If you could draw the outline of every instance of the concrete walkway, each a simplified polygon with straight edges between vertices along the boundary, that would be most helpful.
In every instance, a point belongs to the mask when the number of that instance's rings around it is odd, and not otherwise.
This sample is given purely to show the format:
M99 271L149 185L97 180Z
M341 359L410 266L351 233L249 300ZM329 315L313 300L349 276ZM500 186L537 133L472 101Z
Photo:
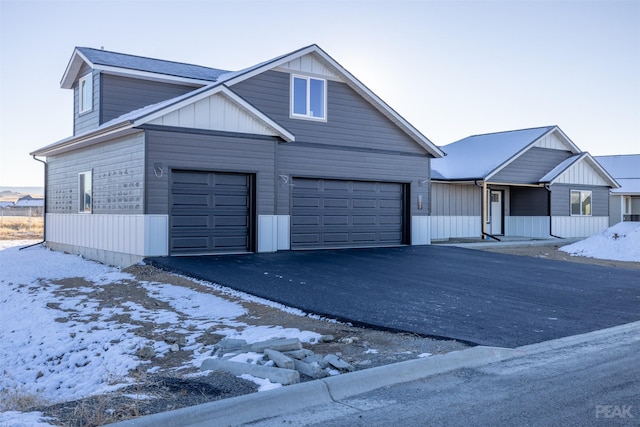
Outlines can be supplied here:
M637 271L480 251L448 246L407 246L406 247L315 251L293 251L264 254L153 258L146 261L162 268L222 285L316 314L382 329L406 331L426 336L453 338L460 341L488 346L515 347L587 332L640 320L640 278Z

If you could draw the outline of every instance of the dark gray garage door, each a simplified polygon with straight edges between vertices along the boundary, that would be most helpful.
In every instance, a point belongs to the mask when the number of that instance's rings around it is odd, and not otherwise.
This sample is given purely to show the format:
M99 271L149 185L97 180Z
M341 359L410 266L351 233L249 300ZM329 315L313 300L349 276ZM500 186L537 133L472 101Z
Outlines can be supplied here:
M171 206L170 242L172 254L216 253L225 252L246 252L252 249L251 193L252 183L252 175L174 170L171 175Z
M291 245L293 249L341 247L359 247L396 245L405 243L403 214L404 198L404 185L399 183L351 181L319 179L295 178L292 194Z

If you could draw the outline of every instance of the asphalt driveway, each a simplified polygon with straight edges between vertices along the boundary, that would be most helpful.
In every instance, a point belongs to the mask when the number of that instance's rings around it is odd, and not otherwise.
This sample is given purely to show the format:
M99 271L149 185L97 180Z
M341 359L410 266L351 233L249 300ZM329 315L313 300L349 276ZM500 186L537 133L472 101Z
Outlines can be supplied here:
M639 271L501 254L454 247L432 246L312 251L291 251L268 254L150 258L145 261L158 267L225 286L312 313L377 328L406 331L429 336L450 338L474 344L513 347L591 331L640 320L640 275Z

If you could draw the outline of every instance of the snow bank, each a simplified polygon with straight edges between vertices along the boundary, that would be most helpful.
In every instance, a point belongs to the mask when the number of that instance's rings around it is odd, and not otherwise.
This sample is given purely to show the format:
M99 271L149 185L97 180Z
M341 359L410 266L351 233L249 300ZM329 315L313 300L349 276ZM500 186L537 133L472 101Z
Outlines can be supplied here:
M187 339L181 350L192 351L191 359L184 366L200 366L202 359L210 357L210 349L197 342L198 337L213 330L222 335L243 338L250 342L276 338L298 338L304 342L317 342L320 334L277 326L251 326L236 319L248 313L241 304L218 296L175 285L153 282L139 282L149 297L166 303L168 307L145 308L135 301L123 299L109 308L97 300L98 291L125 285L136 278L115 268L37 246L22 250L18 248L35 241L0 241L0 368L0 390L14 390L53 402L68 401L106 392L134 380L128 376L131 370L143 364L149 373L160 369L150 361L141 360L135 353L140 347L152 345L159 359L170 351L170 346L163 340L153 341L136 335L140 321L154 324L154 332L160 337L178 333ZM30 413L0 412L0 425L19 425L17 420L27 425L36 425L40 414ZM82 277L87 283L69 289L57 280Z
M574 256L579 256L602 259L626 261L640 262L640 222L621 222L603 231L588 238L570 245L565 246L559 249Z

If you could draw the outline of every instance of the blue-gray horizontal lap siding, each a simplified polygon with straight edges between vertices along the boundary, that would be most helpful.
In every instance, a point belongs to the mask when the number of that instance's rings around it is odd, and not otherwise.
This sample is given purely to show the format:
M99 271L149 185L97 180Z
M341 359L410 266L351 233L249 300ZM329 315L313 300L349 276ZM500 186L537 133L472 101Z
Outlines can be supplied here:
M101 74L101 81L100 116L101 114L100 123L104 123L134 110L166 100L182 95L195 89L194 87L189 86L115 76L106 74Z
M609 187L601 187L580 185L562 184L555 184L551 186L551 216L571 216L571 198L570 194L571 190L587 190L592 191L592 212L591 216L609 216Z
M563 161L572 156L572 152L566 151L536 147L532 147L521 155L499 172L490 178L490 181L502 183L517 183L521 184L538 183L541 178Z
M257 183L257 214L273 214L275 201L274 184L275 140L255 139L244 137L239 138L226 136L150 130L146 130L147 161L146 176L147 181L146 190L146 214L169 214L169 198L170 192L169 177L170 169L193 170L255 174ZM154 169L157 165L161 167L162 173Z
M120 116L140 108L173 98L194 90L193 86L189 86L115 76L102 73L98 71L93 71L93 107L91 111L79 115L79 79L74 83L74 135L96 128L102 124ZM85 63L78 76L83 77L92 71Z
M95 71L93 73L90 67L85 64L81 68L78 79L74 84L73 88L74 94L73 100L74 116L74 135L76 135L95 128L99 127L99 110L100 88L100 73ZM93 101L92 110L79 115L79 80L92 72L92 76Z
M377 153L365 153L354 150L337 150L320 146L298 146L295 142L278 145L276 173L280 175L286 175L295 186L295 178L326 178L355 181L368 181L391 182L410 184L410 215L429 215L429 187L428 182L424 182L429 175L429 159L425 156L412 156ZM277 215L290 215L291 186L277 184ZM418 209L418 199L421 195L422 209Z
M230 87L234 91L295 135L297 142L301 142L339 145L345 147L355 147L386 150L426 155L426 151L369 103L347 85L343 83L332 81L327 81L327 122L321 122L290 117L290 74L282 72L268 71Z
M144 142L143 131L137 134L67 153L53 156L47 158L47 189L46 200L48 213L79 213L79 173L92 172L93 214L142 214L144 207Z

